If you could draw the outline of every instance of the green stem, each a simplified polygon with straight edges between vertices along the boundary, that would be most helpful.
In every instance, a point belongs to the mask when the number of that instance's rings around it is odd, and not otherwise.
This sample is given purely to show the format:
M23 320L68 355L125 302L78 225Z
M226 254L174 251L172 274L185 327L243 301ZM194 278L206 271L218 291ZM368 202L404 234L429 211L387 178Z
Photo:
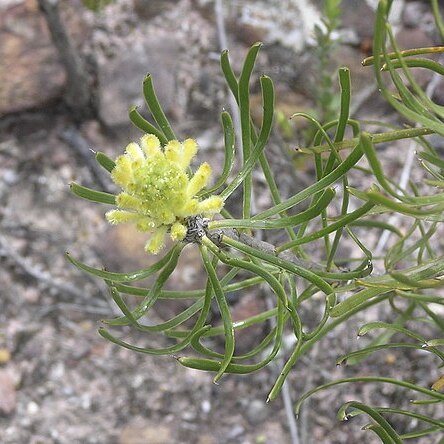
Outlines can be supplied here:
M429 128L409 128L381 133L371 134L371 140L373 144L385 143L397 140L406 139L433 134L435 131ZM302 153L315 153L330 152L331 147L327 144L317 146L308 148L297 148L298 151ZM354 147L358 142L358 138L353 138L340 142L334 143L334 147L338 150L349 149Z

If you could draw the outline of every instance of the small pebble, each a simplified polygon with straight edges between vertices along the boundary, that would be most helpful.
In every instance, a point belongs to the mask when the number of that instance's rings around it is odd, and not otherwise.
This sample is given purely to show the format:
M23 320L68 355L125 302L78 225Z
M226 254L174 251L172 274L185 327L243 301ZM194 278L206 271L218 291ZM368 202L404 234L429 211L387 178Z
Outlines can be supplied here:
M36 414L39 410L40 409L37 403L33 401L32 401L27 404L27 413L31 415L32 415Z
M5 348L0 348L0 365L4 364L10 361L11 358L11 354L9 350Z
M239 424L237 424L233 426L229 433L227 433L227 439L233 439L238 437L242 435L245 431L244 427Z
M269 414L269 409L268 411L267 405L264 401L256 399L252 401L247 405L246 412L246 416L249 422L254 425L262 423L267 418Z
M211 409L211 404L209 400L203 400L201 404L201 409L203 413L209 413Z
M2 176L4 181L7 185L13 185L18 182L19 176L18 178L18 174L14 171L9 169L4 169L3 172Z

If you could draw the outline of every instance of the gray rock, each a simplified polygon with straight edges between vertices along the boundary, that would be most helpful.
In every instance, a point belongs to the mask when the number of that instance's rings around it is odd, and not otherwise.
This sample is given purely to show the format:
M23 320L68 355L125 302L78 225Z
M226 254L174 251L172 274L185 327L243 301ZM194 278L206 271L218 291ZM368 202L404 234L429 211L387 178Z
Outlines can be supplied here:
M1 368L0 373L0 414L9 415L16 409L17 399L14 380L10 372Z
M105 124L111 126L128 124L128 110L132 105L143 106L142 81L147 72L152 75L157 95L165 112L171 111L175 99L177 64L179 53L179 45L172 35L166 37L163 33L156 36L150 36L144 40L130 36L123 43L121 47L115 49L113 56L99 62L98 73L99 84L98 91L100 115Z
M140 19L144 20L149 20L162 13L174 7L175 0L133 0L133 4L134 10Z
M138 416L137 418L123 427L119 437L119 444L165 444L174 442L171 432L168 428L153 421L148 421Z
M29 0L7 8L1 7L0 12L0 80L0 115L36 107L49 101L61 95L66 78L63 66L59 63L57 51L52 44L43 17L40 15L35 1Z
M430 9L430 5L428 5L424 2L420 1L411 1L406 4L403 11L402 18L404 23L406 27L414 28L419 26L425 22L433 22L433 16Z
M357 2L354 0L343 0L341 3L341 8L343 12L340 18L342 27L353 29L357 34L360 39L372 37L373 31L374 18L375 14L372 8L364 1Z
M319 11L310 0L259 0L239 2L238 8L233 8L233 14L236 14L236 18L239 36L243 33L246 27L248 32L254 35L258 35L265 44L271 44L278 43L293 50L298 53L302 51L306 45L312 38L312 33L315 25L321 23L321 15ZM281 13L285 10L285 14ZM257 32L253 32L256 28Z

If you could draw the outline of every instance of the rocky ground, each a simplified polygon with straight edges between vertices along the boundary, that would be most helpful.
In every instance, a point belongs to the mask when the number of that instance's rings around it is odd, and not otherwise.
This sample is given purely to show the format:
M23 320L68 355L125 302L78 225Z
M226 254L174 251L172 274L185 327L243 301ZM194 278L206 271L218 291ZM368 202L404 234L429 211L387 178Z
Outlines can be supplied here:
M213 0L117 0L97 14L85 9L79 0L62 1L62 19L91 76L91 90L99 111L95 117L82 120L64 103L68 75L50 36L36 0L3 0L0 4L0 442L6 444L69 444L74 443L165 444L169 443L226 444L290 443L289 427L281 399L266 405L265 398L280 369L273 366L249 377L225 376L218 387L212 383L212 375L180 367L174 358L139 355L106 342L96 333L101 319L112 316L116 311L103 284L77 271L63 258L66 250L87 263L117 271L128 271L147 266L151 259L143 251L144 237L124 226L110 227L104 220L102 208L72 196L67 185L72 181L99 188L111 186L104 175L94 167L91 148L115 157L129 140L137 139L139 132L128 124L127 111L132 104L142 105L141 82L147 70L152 73L158 94L180 137L196 137L201 146L201 160L208 160L217 172L223 161L219 112L230 104L219 69L220 37L217 32ZM277 86L277 106L285 115L313 109L313 79L317 69L311 28L320 18L319 1L224 1L228 44L235 69L239 69L248 46L259 39L265 43L256 72L270 74ZM438 378L429 356L419 352L381 354L355 368L335 367L336 357L357 347L355 336L362 317L330 335L298 364L288 381L293 399L315 385L344 376L381 374L429 384ZM354 385L324 392L307 403L299 423L303 443L374 443L373 435L360 431L360 418L346 424L336 422L335 412L344 400L357 399L379 405L395 402L407 408L406 393L387 386ZM359 64L371 45L373 10L365 1L343 0L342 44L336 49L338 64L350 66L355 93L354 114L366 118L392 117L377 96L371 72ZM438 43L427 2L395 0L394 22L403 47L427 46ZM290 151L277 136L270 148L270 159L284 193L291 193L312 181L310 168L302 162L295 173ZM196 253L192 249L173 277L169 288L188 289L202 287L203 273ZM245 317L264 308L262 295L253 293L233 302L234 316ZM396 147L389 147L380 155L396 175L402 166ZM152 346L164 344L163 338L132 335L134 340ZM161 319L177 307L166 307L156 313ZM269 198L258 198L258 207L269 206ZM306 314L308 322L317 316L318 308ZM300 142L300 127L289 147ZM384 308L370 314L376 319L383 315ZM254 84L252 103L259 102ZM438 99L443 87L435 89ZM262 178L256 178L260 190Z

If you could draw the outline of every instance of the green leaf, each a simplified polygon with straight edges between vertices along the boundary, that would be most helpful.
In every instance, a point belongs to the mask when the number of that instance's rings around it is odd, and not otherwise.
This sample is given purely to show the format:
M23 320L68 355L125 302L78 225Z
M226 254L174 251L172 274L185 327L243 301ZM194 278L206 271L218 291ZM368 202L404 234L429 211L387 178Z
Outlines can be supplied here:
M265 349L264 348L274 337L274 346L268 355L258 363L254 364L236 364L232 362L225 368L225 373L232 373L245 374L253 372L265 367L274 359L281 348L283 331L283 328L288 315L284 310L282 303L279 300L277 308L269 311L276 315L276 326L272 330L259 345L259 346L242 356L233 356L232 361L239 360L249 359ZM199 368L203 370L220 372L223 364L219 361L197 358L179 358L179 361L182 365L193 368ZM217 327L201 331L207 336L212 334L212 331L221 330ZM205 348L204 352L210 352L211 356L219 354L212 352ZM232 326L236 328L236 323Z
M428 128L408 128L406 129L398 129L394 131L389 131L382 133L376 133L371 135L371 140L373 144L385 143L397 140L408 139L421 136L429 135L434 133L434 131ZM329 143L317 146L312 146L308 148L298 147L297 151L302 153L313 154L318 154L324 152L328 152L332 149ZM334 148L339 151L355 147L359 141L359 137L345 140L333 144ZM323 127L327 130L327 124ZM350 119L348 123L350 124Z
M132 123L138 128L147 134L152 134L156 136L159 140L162 146L167 144L168 140L165 136L162 131L161 131L144 118L138 111L137 107L134 106L129 109L129 117Z
M364 358L366 358L373 353L382 350L386 350L394 348L412 348L418 350L426 350L440 357L434 350L431 350L424 346L424 344L402 343L390 343L384 344L371 346L351 352L338 358L336 362L337 365L342 365L344 364L351 365L357 362L359 362ZM429 346L439 345L432 342Z
M435 22L440 34L442 40L443 38L444 40L444 23L442 19L441 12L440 12L438 0L431 0L432 7L432 11L434 16ZM441 49L444 51L444 48Z
M224 154L225 152L223 170L220 176L214 185L203 193L205 196L213 193L225 184L226 180L227 180L234 165L235 159L235 132L232 120L230 114L226 112L222 112L221 116L224 133Z
M302 191L291 197L279 204L254 216L253 219L265 219L288 209L294 206L300 202L329 186L344 175L348 171L359 161L363 154L360 144L358 144L344 161L330 173L315 183L309 186Z
M409 49L398 52L393 52L384 54L378 56L381 62L386 58L393 59L397 59L400 53L403 58L413 56L428 54L438 54L444 52L444 46L435 46L433 47L426 47ZM374 64L375 56L371 56L366 58L362 61L362 66L370 66Z
M362 217L370 211L374 206L374 204L370 202L365 204L356 210L352 212L340 217L337 221L323 228L305 236L301 237L297 239L286 243L282 245L277 248L277 252L281 252L295 247L295 246L304 244L320 238L327 234L334 232L352 222Z
M96 155L96 161L107 171L111 173L115 166L115 162L107 156L102 152L97 152Z
M303 402L314 394L318 392L340 384L349 383L369 382L384 383L405 388L428 396L433 400L437 400L444 401L444 395L409 382L400 380L393 378L374 376L361 376L357 377L354 377L339 379L319 386L307 392L298 399L294 407L297 415Z
M264 220L240 219L233 219L217 220L209 223L209 229L230 228L239 228L262 229L274 229L290 227L293 228L306 221L310 221L321 213L329 204L335 195L335 191L331 188L327 188L323 193L321 197L316 204L294 216L282 217L280 219Z
M194 316L199 310L201 310L204 304L204 297L201 298L169 320L155 325L140 325L134 317L119 293L116 287L112 286L110 289L112 298L124 315L126 321L138 330L144 332L155 332L166 331L164 330L175 328ZM112 324L112 319L110 323L105 319L104 323Z
M158 125L167 140L172 140L176 139L175 135L167 118L161 107L154 89L152 77L150 74L147 74L143 82L143 91L146 102L151 113L154 119Z
M150 290L136 308L131 311L131 314L134 319L139 319L148 312L160 297L160 293L165 283L176 268L180 255L185 245L183 244L176 244L171 250L163 259L167 258L167 260L161 260L164 265ZM125 316L107 321L108 325L118 326L123 325L127 325L131 323L129 317L125 315ZM158 265L160 260L156 265Z
M244 279L238 282L227 284L232 278L232 272L234 269L228 273L221 279L221 283L223 286L224 292L233 292L245 289L246 288L263 283L263 279L258 276ZM193 299L201 297L205 294L205 289L200 290L190 290L186 291L184 290L180 291L164 290L161 291L160 299ZM113 282L106 282L110 285L114 285L119 292L139 297L144 297L150 290L149 288L137 287L119 283L115 281Z
M157 348L141 347L133 345L118 338L113 335L105 328L101 327L98 332L102 337L115 344L119 346L130 350L135 352L148 354L151 355L170 355L178 352L182 350L188 346L189 342L189 338L185 339L177 344L167 347L161 348Z
M349 68L345 67L341 67L339 70L339 80L341 91L341 101L340 112L334 142L338 142L342 141L344 137L345 131L348 121L350 109L351 91L350 72Z
M256 163L262 154L268 139L271 130L274 105L274 90L271 80L265 76L261 76L261 82L263 94L264 108L263 124L261 131L253 150L250 152L250 145L248 145L248 149L247 158L244 152L244 162L242 168L230 184L224 189L220 195L225 201L241 184L245 184L253 169ZM244 204L248 208L247 202L249 202L249 198ZM249 218L249 213L248 216L244 216L244 219ZM252 135L249 131L248 135Z
M66 253L65 256L71 263L79 269L92 275L98 277L114 282L125 282L138 281L146 278L152 274L158 271L166 265L172 257L174 251L174 247L161 259L153 265L149 267L132 272L124 273L109 272L103 269L98 269L87 265L73 258L70 253Z
M350 401L342 405L338 412L337 418L342 421L349 419L349 417L346 411L350 408L356 409L360 410L370 416L384 431L387 436L396 444L403 444L401 439L394 429L392 427L378 411L362 403L354 401Z
M238 91L239 108L241 129L242 152L244 168L251 155L251 138L250 115L249 82L255 63L257 56L262 44L257 43L251 47L247 55L239 78ZM250 218L252 190L252 177L249 171L245 176L242 182L243 188L243 218Z
M208 274L209 280L213 289L219 309L224 327L225 343L225 354L219 370L213 380L214 383L217 383L223 375L231 361L234 354L235 343L233 323L230 312L223 290L213 265L210 260L207 249L203 244L200 249L204 266Z
M390 276L377 276L367 278L357 282L357 284L363 285L370 287L353 294L348 298L338 304L331 310L330 315L334 317L342 316L347 312L356 308L367 300L381 294L384 294L393 290L405 290L410 288L404 286ZM444 270L444 258L438 258L413 267L398 271L414 280L418 280L427 279L440 273Z
M392 67L396 69L403 67L403 63L408 67L419 68L424 68L437 73L443 76L444 74L444 66L432 60L424 58L417 58L413 59L404 59L402 64L400 60L393 60ZM390 69L387 64L383 64L382 70L386 71Z
M253 257L255 257L275 266L279 269L283 269L301 277L314 284L327 295L333 294L334 292L333 288L325 280L321 278L316 270L314 271L309 270L298 264L281 258L269 253L264 252L249 246L243 243L230 238L226 236L224 236L221 242ZM262 275L262 268L254 266L256 274ZM253 266L243 264L244 268Z
M79 185L74 182L70 184L70 190L77 196L82 198L93 202L107 204L112 205L116 205L116 196L112 194L104 192L93 190L89 188Z
M105 8L105 7L113 2L113 0L82 0L82 2L84 6L92 11L97 12Z

